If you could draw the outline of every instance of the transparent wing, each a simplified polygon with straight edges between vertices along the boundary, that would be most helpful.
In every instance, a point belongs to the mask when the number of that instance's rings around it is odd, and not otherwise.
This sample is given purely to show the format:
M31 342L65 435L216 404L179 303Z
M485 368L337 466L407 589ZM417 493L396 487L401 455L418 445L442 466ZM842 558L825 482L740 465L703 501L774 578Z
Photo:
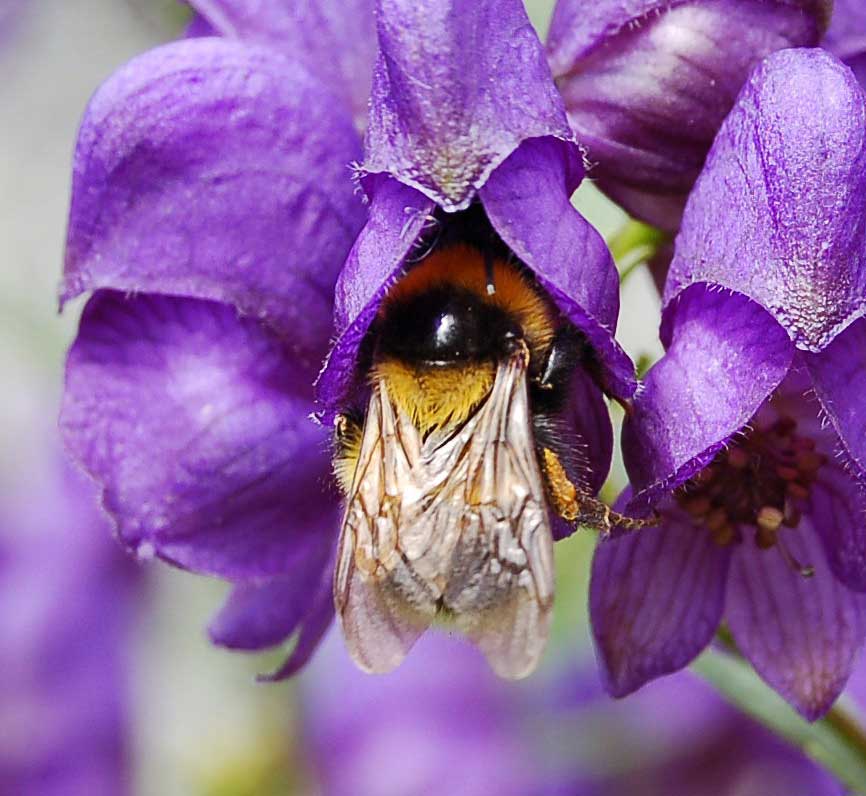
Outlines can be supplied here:
M512 679L527 676L537 665L549 636L554 590L553 541L533 438L526 385L526 358L519 353L501 365L489 399L462 431L444 444L431 440L435 448L424 468L429 472L449 473L434 499L421 506L421 523L430 525L429 537L451 537L448 562L423 561L430 569L447 564L447 585L440 601L462 631L483 651L497 675Z
M417 581L399 546L401 492L411 486L420 446L417 431L408 423L399 423L384 383L374 385L368 408L359 455L342 528L334 585L335 605L349 652L360 668L372 673L385 673L399 665L420 635L428 628L436 613L436 597L428 593L423 583Z

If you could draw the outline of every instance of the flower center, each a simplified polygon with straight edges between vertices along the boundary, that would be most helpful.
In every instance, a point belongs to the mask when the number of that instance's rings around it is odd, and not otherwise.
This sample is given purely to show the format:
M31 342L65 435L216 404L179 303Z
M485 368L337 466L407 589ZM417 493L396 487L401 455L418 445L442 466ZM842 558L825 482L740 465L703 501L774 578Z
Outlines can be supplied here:
M751 429L731 447L719 453L711 463L682 487L676 494L677 502L698 524L708 529L717 543L723 545L740 542L746 528L753 528L755 544L762 550L777 546L785 553L779 539L781 528L797 528L819 470L826 461L826 456L816 451L815 440L796 433L796 421L783 415L767 427Z

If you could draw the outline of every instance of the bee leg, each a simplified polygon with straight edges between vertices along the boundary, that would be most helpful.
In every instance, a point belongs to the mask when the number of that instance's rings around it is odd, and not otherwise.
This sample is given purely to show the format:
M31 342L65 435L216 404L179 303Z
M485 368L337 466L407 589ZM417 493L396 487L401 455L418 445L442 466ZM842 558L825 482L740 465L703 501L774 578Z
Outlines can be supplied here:
M350 491L360 452L363 428L363 418L351 414L338 414L334 421L333 450L333 471L342 492L347 495Z
M546 477L548 492L554 511L568 522L598 528L603 534L608 534L615 528L630 531L657 525L660 521L657 515L647 518L638 518L627 516L615 511L608 505L575 486L569 478L558 456L550 448L544 448L542 453L544 473Z

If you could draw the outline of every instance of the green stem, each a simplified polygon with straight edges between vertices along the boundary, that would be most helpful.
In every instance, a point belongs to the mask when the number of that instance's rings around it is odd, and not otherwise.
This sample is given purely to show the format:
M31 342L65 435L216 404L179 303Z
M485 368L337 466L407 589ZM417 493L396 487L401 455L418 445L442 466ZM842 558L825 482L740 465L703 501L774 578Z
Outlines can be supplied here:
M855 709L844 700L839 700L823 718L813 723L806 722L780 697L766 686L743 659L730 651L710 649L693 664L693 670L714 685L726 699L801 750L852 790L852 794L866 796L866 734ZM730 638L723 630L719 640L730 650Z
M612 237L608 244L620 274L620 282L624 283L638 266L649 261L667 241L667 235L662 231L638 221L630 220Z

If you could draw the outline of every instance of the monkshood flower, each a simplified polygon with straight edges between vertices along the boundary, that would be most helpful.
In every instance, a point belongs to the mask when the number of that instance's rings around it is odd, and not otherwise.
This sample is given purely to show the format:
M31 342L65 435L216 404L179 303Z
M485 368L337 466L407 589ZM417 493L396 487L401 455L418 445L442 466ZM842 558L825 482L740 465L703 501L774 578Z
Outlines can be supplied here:
M769 57L753 74L723 126L687 206L666 288L661 335L668 352L649 372L624 428L623 447L636 505L654 505L661 514L661 527L599 545L593 567L591 610L597 644L609 691L620 696L691 661L710 641L722 620L760 676L810 720L824 713L843 688L866 632L866 501L861 484L866 470L866 359L866 294L866 100L850 70L823 50L788 50Z
M364 46L353 63L339 70L333 92L315 59L328 57L328 48L285 56L251 3L198 3L191 39L159 48L126 65L97 92L85 114L76 151L63 299L93 290L68 360L62 424L68 448L103 488L103 503L124 543L143 557L154 555L189 570L224 577L239 584L211 629L213 640L231 647L255 650L300 633L297 648L278 674L287 676L307 659L333 615L331 584L340 513L329 475L327 437L305 417L313 410L311 384L331 338L331 303L334 296L338 335L318 382L321 418L345 427L368 393L369 331L394 281L447 244L484 248L472 264L491 262L489 287L519 260L528 275L514 280L551 334L565 330L581 343L573 364L551 357L552 373L568 376L558 413L581 454L577 475L569 459L557 471L567 493L569 474L590 494L598 489L607 471L613 440L602 391L624 399L634 391L633 366L612 338L618 311L617 274L603 241L568 201L582 174L581 159L543 53L519 0L408 3L382 0L377 11L379 45L361 181L369 201L367 225L345 170L360 155L342 75L365 69ZM544 592L539 636L510 673L524 673L543 647L552 594ZM380 645L389 666L397 661L390 648ZM336 285L337 270L358 235Z
M866 10L860 0L834 0L832 20L823 43L824 47L832 52L844 62L851 67L861 84L866 86Z
M633 215L668 230L677 230L683 207L718 130L753 67L768 54L784 48L817 45L830 17L831 0L603 0L588 4L580 0L558 0L548 38L549 61L567 105L571 123L593 166L591 174L605 191Z
M95 506L92 486L79 473L41 471L32 491L4 496L0 510L0 700L0 792L38 796L118 796L130 792L129 729L131 643L137 603L142 596L138 568L109 538L108 523Z
M537 663L547 639L553 595L552 532L567 533L582 513L607 512L592 500L608 469L612 434L602 393L625 399L634 389L633 366L613 338L618 312L618 279L603 240L569 202L583 175L582 160L540 45L520 0L382 0L376 5L379 46L360 183L370 201L368 218L335 287L336 341L317 382L322 420L337 428L337 461L347 505L335 580L335 601L350 650L361 667L378 673L392 669L441 613L484 650L498 673L515 678L528 674Z
M62 301L91 291L69 358L61 423L67 448L101 486L103 505L114 522L119 541L143 558L155 555L182 568L227 579L237 585L210 631L215 642L234 648L257 650L299 633L298 644L284 671L303 664L331 619L331 559L340 509L330 479L327 435L307 419L314 407L312 384L331 337L334 280L365 218L346 165L362 155L345 74L363 81L373 65L352 38L342 44L340 77L334 77L334 52L301 50L301 38L287 32L297 4L238 2L196 2L202 24L227 36L192 38L152 50L120 69L96 92L85 113L76 147ZM334 40L323 17L323 26L304 35ZM328 85L311 72L336 79Z

